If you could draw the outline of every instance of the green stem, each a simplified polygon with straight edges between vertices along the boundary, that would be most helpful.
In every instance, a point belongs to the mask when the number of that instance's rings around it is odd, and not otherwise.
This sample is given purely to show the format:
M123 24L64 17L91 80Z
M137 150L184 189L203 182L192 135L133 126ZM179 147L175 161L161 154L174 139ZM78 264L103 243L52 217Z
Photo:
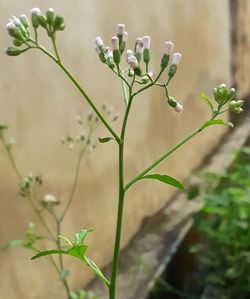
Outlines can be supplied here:
M201 126L200 128L192 133L180 142L170 150L162 156L149 166L143 171L138 175L131 180L132 181L129 181L125 187L126 192L133 184L139 180L151 170L159 164L165 159L173 153L183 145L199 133L204 129Z
M123 143L122 143L120 144L119 145L119 196L118 207L117 218L116 229L115 240L113 257L112 262L112 269L110 285L109 292L109 299L115 299L116 287L116 282L118 263L119 259L120 245L122 226L123 213L124 201L125 192L124 189L124 184L123 163Z
M110 132L117 142L118 143L120 142L120 138L118 136L115 132L107 122L92 101L78 82L65 66L55 57L48 51L44 48L42 46L38 45L37 48L39 49L53 60L64 72L67 76L77 88L81 94L85 99L94 111L98 117L107 129Z
M119 260L120 244L122 229L123 210L124 204L125 195L124 182L124 149L125 135L128 118L132 103L133 99L132 92L132 87L130 87L129 92L129 100L127 108L125 114L122 127L120 139L121 139L121 143L119 145L119 197L118 206L117 219L114 250L112 264L112 269L110 285L109 294L109 299L115 299L116 289L116 283L118 264Z
M61 250L61 240L59 236L60 234L61 236L61 224L59 220L60 219L56 219L57 227L57 233L58 237L57 240L57 244L58 250ZM62 278L62 281L64 285L67 295L68 299L70 299L70 291L68 283L66 278ZM59 254L59 260L60 270L60 274L61 274L65 271L64 267L63 258L61 254Z

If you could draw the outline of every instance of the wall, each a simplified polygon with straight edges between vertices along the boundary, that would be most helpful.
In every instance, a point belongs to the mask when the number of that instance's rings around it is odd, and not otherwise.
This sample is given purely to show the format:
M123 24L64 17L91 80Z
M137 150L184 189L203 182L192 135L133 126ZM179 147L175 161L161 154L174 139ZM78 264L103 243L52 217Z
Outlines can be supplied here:
M59 43L63 60L99 105L104 101L111 105L122 115L124 111L120 88L120 84L109 70L99 62L93 49L93 39L99 34L107 41L115 32L116 23L125 22L129 35L129 42L132 47L135 37L147 34L152 35L152 68L157 68L162 52L162 42L166 40L174 40L176 51L183 53L183 59L170 91L185 107L184 114L178 115L166 105L163 92L157 88L143 94L136 101L129 120L126 150L125 155L126 164L125 171L128 180L207 119L209 112L198 96L200 91L211 94L212 88L222 82L230 84L230 36L229 3L225 0L168 0L107 1L85 1L75 0L73 6L69 1L29 0L22 2L2 0L0 6L0 21L3 27L11 14L27 13L34 5L45 9L52 6L66 17L67 30L59 35ZM40 53L33 51L17 58L7 57L1 52L0 86L1 96L0 122L10 124L10 134L16 137L17 141L14 152L18 164L24 175L30 171L44 176L44 184L39 195L42 199L43 193L52 193L57 195L63 203L66 199L72 182L73 170L76 157L73 153L62 148L59 141L63 134L76 134L79 130L75 123L75 115L85 116L89 110L87 104L83 103L78 92L53 63ZM69 237L82 228L91 227L96 229L88 239L89 254L99 266L104 266L111 261L117 203L117 160L111 159L117 156L117 147L111 142L105 145L99 144L95 151L85 159L81 173L80 182L75 199L63 227L63 233ZM58 298L64 296L60 283L56 281L56 274L52 272L44 259L34 262L29 261L32 253L17 249L2 253L0 259L2 277L0 283L0 298L27 299ZM1 191L0 230L1 242L22 237L26 224L30 219L39 223L35 216L31 213L27 202L17 196L17 181L1 146L0 151L0 171ZM141 225L143 219L153 214L161 208L176 190L158 183L145 181L143 186L140 182L129 191L126 198L122 245L125 246ZM177 152L175 156L157 167L157 171L171 175L182 180L194 169L217 143L225 128L217 127L214 129L210 128ZM83 267L81 263L66 259L66 265L71 271L70 282L73 288L78 289L91 278L90 272ZM3 48L9 44L9 40L3 29L0 39ZM96 136L105 136L105 130L100 128ZM118 131L121 124L119 120L114 128Z

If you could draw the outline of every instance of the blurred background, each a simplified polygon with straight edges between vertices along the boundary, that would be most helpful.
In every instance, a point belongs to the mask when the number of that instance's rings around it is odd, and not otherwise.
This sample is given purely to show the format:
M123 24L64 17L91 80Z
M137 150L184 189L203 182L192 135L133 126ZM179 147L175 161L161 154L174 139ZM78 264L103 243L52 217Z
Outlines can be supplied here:
M182 138L194 130L209 117L209 111L199 98L199 93L203 92L211 96L213 88L222 82L237 88L237 98L246 99L250 92L249 77L250 56L249 43L250 1L216 0L171 0L103 1L99 0L51 1L13 1L1 0L0 20L2 31L0 42L2 50L11 43L4 26L11 15L29 14L31 8L38 7L44 12L51 6L66 19L66 30L58 33L58 45L63 61L99 106L105 103L122 116L124 112L123 102L120 83L110 70L101 64L94 50L94 38L101 35L106 44L110 44L110 37L116 34L116 23L124 23L129 34L128 47L133 47L136 37L151 35L151 70L158 70L163 50L163 42L167 40L174 42L174 51L184 54L174 82L170 85L170 93L185 107L181 116L167 105L163 91L155 88L140 95L135 102L129 121L125 157L125 167L126 180L134 176ZM76 114L85 118L90 110L75 88L56 65L44 55L37 51L30 51L18 57L7 57L3 50L0 54L1 74L0 86L1 96L0 123L9 125L8 133L18 141L12 151L24 176L30 172L43 177L43 185L38 196L42 198L47 193L55 194L63 204L73 180L76 155L62 147L60 137L81 133L75 121ZM69 237L83 228L93 227L94 231L88 239L89 253L99 267L105 267L110 263L112 255L117 203L117 147L111 142L106 144L98 144L95 150L84 158L75 198L63 224L63 234ZM30 262L31 253L20 248L1 252L0 259L1 276L0 285L0 297L10 299L63 298L64 294L61 285L45 260ZM1 146L0 151L0 204L0 243L22 237L29 221L38 222L25 200L18 196L17 180ZM122 241L122 248L126 247L140 228L145 218L150 217L163 208L176 191L172 188L153 182L137 183L127 194ZM219 143L228 129L221 127L215 127L206 130L157 168L158 172L166 173L181 180L185 179ZM69 281L73 289L80 289L92 279L91 273L79 262L66 259L66 266L70 271ZM94 138L103 137L107 132L100 125ZM119 118L115 125L116 130L120 129L121 122ZM41 41L49 47L45 34Z

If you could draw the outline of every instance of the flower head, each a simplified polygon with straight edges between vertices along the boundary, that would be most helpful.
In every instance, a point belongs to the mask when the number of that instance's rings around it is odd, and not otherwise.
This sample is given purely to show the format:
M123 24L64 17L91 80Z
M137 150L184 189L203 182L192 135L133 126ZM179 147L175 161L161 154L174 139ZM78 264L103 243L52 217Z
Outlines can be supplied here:
M128 32L125 31L123 35L123 41L126 42L128 38Z
M178 53L174 53L172 59L172 65L178 65L182 57L182 54Z
M138 61L137 59L134 55L130 55L127 57L127 61L131 68L133 69L137 68L139 64L138 65Z
M117 36L113 36L111 39L112 46L113 50L118 50L119 48L119 40Z
M149 50L150 48L150 44L151 40L150 36L145 36L141 39L143 39L143 42L144 48Z
M169 55L170 55L173 49L174 44L170 41L166 41L165 43L164 41L164 54Z
M178 113L182 113L183 111L183 106L177 102L176 103L176 107L175 105L174 110Z
M50 194L46 194L43 199L43 202L47 204L51 204L50 203L54 204L58 203L58 200L57 199L54 195Z
M101 37L96 37L95 41L95 45L98 47L103 47L104 45L104 44Z
M125 29L125 25L123 24L118 24L117 27L117 31L118 35L124 35Z

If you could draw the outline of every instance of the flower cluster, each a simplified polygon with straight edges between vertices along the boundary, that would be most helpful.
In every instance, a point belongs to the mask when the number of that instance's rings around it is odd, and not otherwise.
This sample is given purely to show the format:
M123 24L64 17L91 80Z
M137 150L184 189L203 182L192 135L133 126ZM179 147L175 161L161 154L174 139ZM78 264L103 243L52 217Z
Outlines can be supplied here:
M43 27L47 31L48 36L53 37L57 31L62 31L65 27L64 19L61 15L56 15L54 9L50 8L46 12L44 16L39 8L33 8L31 11L31 24L35 32L35 39L32 38L30 31L30 22L27 16L23 14L20 17L12 16L6 26L7 30L9 34L13 39L13 46L8 47L6 51L7 55L12 56L17 56L31 48L33 46L37 44L37 30L39 26ZM25 45L27 47L21 47Z
M218 107L219 109L223 106L228 103L229 104L229 108L232 112L239 113L240 113L244 110L241 108L244 102L245 101L239 100L234 100L235 96L235 89L233 88L228 89L224 83L221 83L216 89L215 87L213 93L215 101L218 103Z
M149 36L138 37L135 42L133 49L128 49L126 52L126 62L129 66L123 72L120 67L122 54L125 52L128 36L128 34L125 30L125 24L117 24L117 35L112 37L111 38L111 47L105 45L101 37L96 37L95 42L95 49L101 61L114 71L118 76L122 76L125 72L129 78L130 77L134 79L136 83L142 84L146 84L150 82L157 83L157 81L166 68L168 67L174 45L171 41L164 42L163 55L161 59L159 74L154 82L153 79L155 72L153 71L149 71L150 56L151 42L151 37ZM177 52L172 55L171 63L168 72L168 81L161 87L166 87L177 71L177 66L180 62L182 55ZM167 96L167 101L170 106L174 108L176 112L183 112L183 107L174 99Z

